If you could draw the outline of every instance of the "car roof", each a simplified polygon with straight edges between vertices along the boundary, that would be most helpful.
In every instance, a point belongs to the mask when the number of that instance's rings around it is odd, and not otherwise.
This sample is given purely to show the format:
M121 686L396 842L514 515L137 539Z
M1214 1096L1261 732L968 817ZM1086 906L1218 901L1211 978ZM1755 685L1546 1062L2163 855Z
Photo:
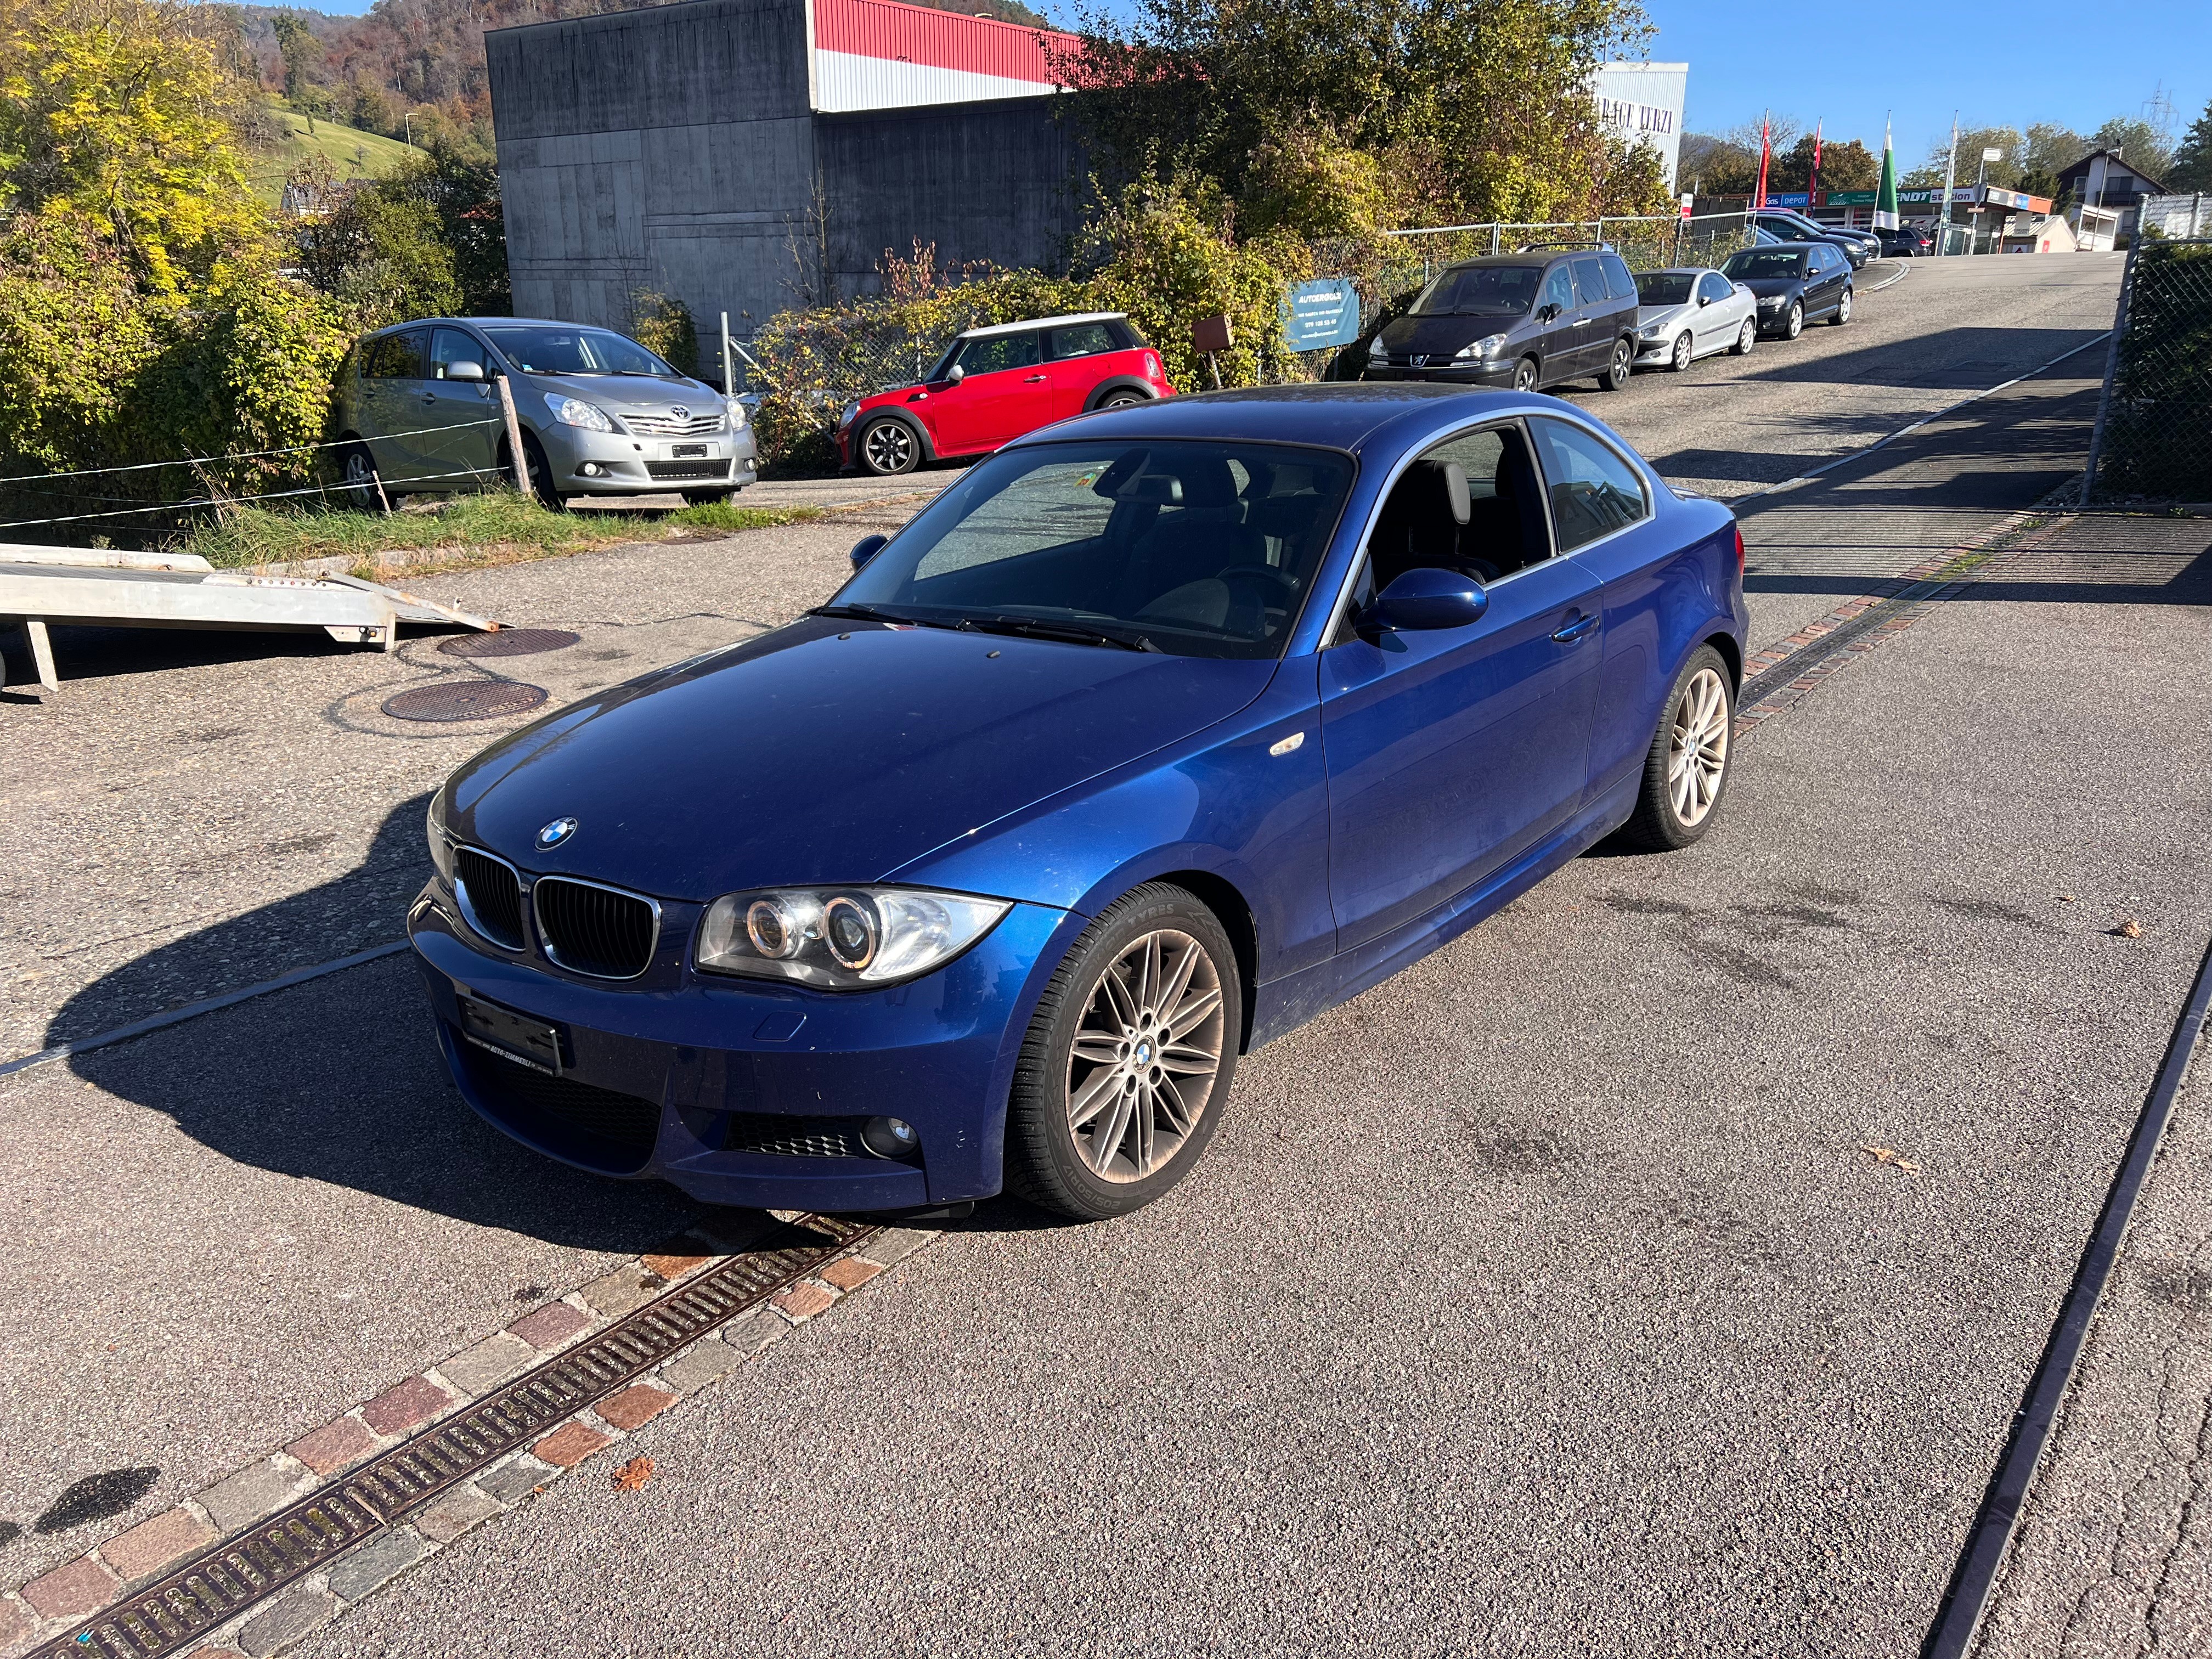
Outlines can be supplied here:
M1717 271L1715 267L1666 267L1635 273L1639 276L1645 276L1674 275L1698 276Z
M489 316L441 316L415 318L371 331L368 338L413 328L444 325L462 325L482 329L495 326L519 325L527 326L558 328L599 328L602 325L578 323L572 320L498 315Z
M977 327L963 331L957 337L963 339L991 337L1048 326L1056 326L1125 319L1127 313L1119 312L1097 312L1085 313L1072 313Z
M1468 419L1528 409L1528 395L1419 382L1363 381L1296 384L1187 394L1082 416L1082 436L1207 439L1313 445L1355 451L1385 428L1409 416L1424 429L1443 413L1436 405L1455 400L1467 406ZM1040 428L1008 447L1024 447L1070 435L1056 426Z

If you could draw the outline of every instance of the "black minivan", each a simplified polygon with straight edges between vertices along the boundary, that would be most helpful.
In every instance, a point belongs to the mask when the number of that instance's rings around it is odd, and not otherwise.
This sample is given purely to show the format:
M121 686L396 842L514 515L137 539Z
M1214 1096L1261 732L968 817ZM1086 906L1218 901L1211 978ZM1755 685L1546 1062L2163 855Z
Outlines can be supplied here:
M1609 250L1594 249L1558 253L1533 252L1481 258L1449 266L1425 287L1407 313L1386 325L1370 342L1363 380L1423 381L1532 391L1589 374L1604 389L1617 390L1628 384L1637 349L1638 295L1626 264Z

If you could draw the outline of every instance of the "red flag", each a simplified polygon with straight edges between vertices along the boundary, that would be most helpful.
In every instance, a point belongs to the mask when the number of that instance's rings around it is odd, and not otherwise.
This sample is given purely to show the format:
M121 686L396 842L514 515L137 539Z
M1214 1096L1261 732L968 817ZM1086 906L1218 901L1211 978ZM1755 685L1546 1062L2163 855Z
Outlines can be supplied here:
M1816 123L1815 146L1813 156L1811 176L1808 181L1808 207L1814 204L1818 190L1818 180L1821 155L1821 136L1825 120Z
M1769 118L1762 117L1762 150L1753 206L1754 210L1764 210L1766 205L1768 176L1771 156L1770 123Z

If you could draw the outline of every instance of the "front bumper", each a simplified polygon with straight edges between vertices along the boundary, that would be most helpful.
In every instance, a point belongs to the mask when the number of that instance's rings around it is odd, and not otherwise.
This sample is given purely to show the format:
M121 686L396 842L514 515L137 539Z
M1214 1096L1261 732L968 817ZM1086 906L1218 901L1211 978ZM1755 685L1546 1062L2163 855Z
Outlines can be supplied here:
M551 422L535 428L562 495L623 495L744 488L757 479L757 453L752 424L701 437L675 438L599 432Z
M434 879L411 908L408 927L449 1069L469 1106L514 1139L574 1166L624 1179L663 1178L703 1203L831 1212L890 1210L988 1197L1000 1189L1006 1105L1015 1060L1034 1005L1038 963L1057 963L1082 920L1046 907L1019 903L979 943L939 972L879 992L837 994L684 972L678 984L643 990L586 981L481 945L460 919L452 896ZM900 1116L918 1131L919 1152L908 1160L731 1149L732 1141L757 1145L763 1124L788 1120L793 1139L828 1121L880 1114ZM565 1030L568 1044L557 1080L502 1059L462 1036L458 998L462 994Z
M1468 386L1510 387L1519 360L1509 356L1469 364L1452 364L1422 367L1370 363L1363 370L1361 379L1374 381L1409 381Z
M1670 362L1679 331L1656 340L1646 341L1639 335L1638 338L1638 352L1633 361L1637 366L1662 365Z

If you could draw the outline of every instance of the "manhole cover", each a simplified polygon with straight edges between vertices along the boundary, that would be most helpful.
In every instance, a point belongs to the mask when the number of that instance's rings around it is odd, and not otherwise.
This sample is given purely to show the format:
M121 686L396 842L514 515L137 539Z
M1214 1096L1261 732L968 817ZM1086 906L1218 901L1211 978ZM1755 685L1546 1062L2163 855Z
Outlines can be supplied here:
M548 693L541 687L509 682L465 680L422 687L395 694L380 706L384 713L398 719L434 722L457 722L514 714L533 708L545 701Z
M572 631L545 629L502 629L487 633L472 633L447 639L437 647L443 653L465 658L499 658L551 652L576 644L580 635Z

